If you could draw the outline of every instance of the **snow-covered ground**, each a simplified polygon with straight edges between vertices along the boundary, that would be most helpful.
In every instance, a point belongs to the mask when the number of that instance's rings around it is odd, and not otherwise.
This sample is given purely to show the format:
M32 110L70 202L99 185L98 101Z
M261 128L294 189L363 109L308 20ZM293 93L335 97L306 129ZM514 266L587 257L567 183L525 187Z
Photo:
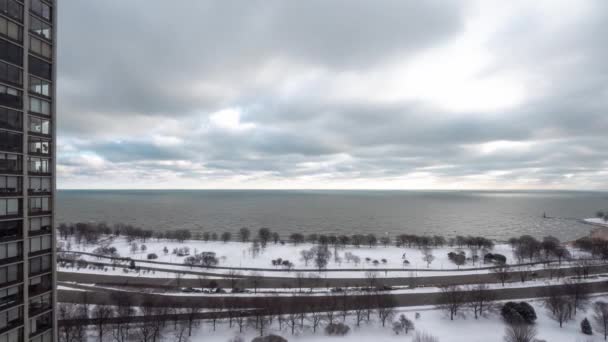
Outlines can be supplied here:
M328 337L323 332L324 322L321 329L313 334L310 322L305 321L303 330L296 329L296 334L292 336L290 328L284 325L282 330L278 329L278 324L275 319L268 332L274 334L282 336L290 341L315 342L362 341L386 342L411 341L416 332L425 332L434 336L441 342L502 342L506 327L496 310L485 317L475 320L472 314L467 312L465 317L459 317L453 321L446 317L445 313L432 307L410 307L398 309L395 316L402 314L414 322L415 332L411 332L407 335L393 333L390 320L384 328L377 320L377 315L372 315L373 319L369 322L362 322L360 327L356 327L354 315L347 317L346 323L351 329L347 335L342 337ZM538 316L535 326L537 330L536 339L549 342L599 342L604 340L593 324L592 310L579 311L574 319L565 323L562 329L558 323L550 318L546 309L540 300L530 301ZM240 335L236 325L229 329L227 321L219 321L214 332L211 322L206 321L194 328L193 335L189 341L196 342L200 341L211 342L226 342L237 336L241 336L245 342L250 341L259 334L253 327L246 327L244 332ZM586 316L594 327L594 335L590 336L581 334L580 323ZM163 335L162 342L176 341L172 329L173 325L169 324ZM95 329L90 328L88 341L95 341ZM608 297L604 296L592 298L593 301L601 300L608 301ZM416 313L420 313L420 317L416 319Z
M586 218L588 219L584 219L584 221L595 225L599 225L603 226L608 227L608 222L601 218Z
M290 261L296 269L306 269L315 270L315 265L311 260L307 263L301 258L301 252L310 249L314 246L306 243L295 246L287 243L283 245L271 243L255 252L252 243L208 241L189 240L182 243L162 240L150 240L145 243L145 252L139 249L135 252L131 252L131 245L124 237L108 241L108 245L116 248L120 256L138 260L146 260L148 253L154 253L159 257L155 261L168 262L182 264L187 256L179 256L172 253L175 249L188 247L190 255L202 252L214 252L220 261L218 266L237 267L262 268L281 270L285 268L278 266L273 266L271 261L279 258ZM408 268L427 269L427 264L423 259L423 250L416 248L401 248L393 246L386 247L379 245L371 248L363 246L359 248L352 246L337 249L338 258L332 255L326 269L362 269L385 268L401 269ZM506 256L508 264L518 263L509 244L497 244L491 251L478 251L479 258L476 262L471 261L472 251L465 248L461 249L445 246L430 250L435 259L428 266L429 271L458 269L448 258L447 253L461 250L466 253L468 260L460 269L492 266L483 262L483 256L485 252L498 253ZM71 250L91 253L100 245L78 245L72 242ZM572 249L573 257L588 257L587 253ZM346 255L350 253L360 259L359 263L348 261ZM408 265L403 264L404 259L409 261ZM331 252L335 254L336 250L330 248ZM165 246L169 252L164 254ZM159 264L159 268L167 267ZM347 277L343 273L340 277Z
M398 314L402 313L414 322L416 331L429 333L438 338L440 342L498 342L503 341L505 326L497 313L490 313L488 317L475 320L469 312L465 318L459 318L451 322L442 312L431 307L418 307L399 310ZM361 341L388 342L399 341L412 341L414 334L410 332L407 336L394 334L389 324L383 329L378 322L363 323L358 329L355 325L354 318L350 316L348 324L351 328L350 333L344 337L329 337L320 332L313 334L309 327L293 336L287 327L280 332L275 325L271 332L284 337L290 341L316 342ZM540 301L530 302L534 307L538 316L536 327L538 332L537 339L549 342L598 342L603 341L603 337L597 332L592 336L583 335L580 331L580 322L585 316L593 323L591 310L578 313L575 320L565 323L563 328L559 329L559 324L548 317L547 312ZM213 333L212 326L208 323L204 323L193 335L191 341L225 342L238 334L238 329L228 329L227 324L222 323ZM249 341L256 336L256 332L250 328L242 335L245 341ZM415 319L415 312L420 313L421 318ZM600 300L608 301L608 298L604 297Z

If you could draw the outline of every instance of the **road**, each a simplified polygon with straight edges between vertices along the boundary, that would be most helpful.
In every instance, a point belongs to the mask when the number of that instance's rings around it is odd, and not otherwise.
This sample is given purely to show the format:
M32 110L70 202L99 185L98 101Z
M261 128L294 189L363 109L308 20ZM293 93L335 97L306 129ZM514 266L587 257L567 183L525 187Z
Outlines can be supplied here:
M157 287L173 288L178 287L209 287L211 280L207 277L213 277L213 281L221 288L298 288L341 287L354 287L369 286L371 279L361 278L321 278L299 277L256 277L249 275L241 275L232 279L225 277L228 275L206 272L186 271L183 273L197 275L197 278L175 278L141 277L114 275L80 273L72 272L58 272L58 281L118 286ZM494 273L468 274L425 277L383 277L382 272L377 272L375 281L377 285L394 286L438 286L456 284L460 285L486 283L498 283L499 281ZM526 272L529 279L540 278L549 278L555 275L555 270L543 269L532 272ZM597 274L608 273L608 265L586 266L588 274ZM582 270L575 267L562 268L563 275L574 275ZM509 272L509 281L518 281L522 275L521 271ZM168 271L173 272L175 270L152 268L157 271Z

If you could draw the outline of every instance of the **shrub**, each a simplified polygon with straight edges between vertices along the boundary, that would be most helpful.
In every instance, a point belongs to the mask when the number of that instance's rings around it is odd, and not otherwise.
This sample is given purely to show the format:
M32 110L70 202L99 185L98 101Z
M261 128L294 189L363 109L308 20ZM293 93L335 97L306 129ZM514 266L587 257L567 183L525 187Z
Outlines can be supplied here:
M288 340L280 336L271 334L270 335L264 336L263 337L259 336L254 338L251 342L288 342Z
M439 339L436 337L429 334L425 332L419 333L421 332L416 332L416 333L413 339L412 338L412 342L439 342Z
M149 260L153 260L158 258L157 254L153 253L149 253L147 256L148 261Z
M503 305L501 311L501 315L506 322L510 324L522 324L520 323L533 324L537 317L534 309L531 305L526 302L508 302Z
M326 326L325 331L326 334L332 336L343 336L347 334L350 330L350 327L342 323L331 323Z
M581 330L583 334L587 335L591 335L593 334L591 325L587 318L584 318L581 322Z

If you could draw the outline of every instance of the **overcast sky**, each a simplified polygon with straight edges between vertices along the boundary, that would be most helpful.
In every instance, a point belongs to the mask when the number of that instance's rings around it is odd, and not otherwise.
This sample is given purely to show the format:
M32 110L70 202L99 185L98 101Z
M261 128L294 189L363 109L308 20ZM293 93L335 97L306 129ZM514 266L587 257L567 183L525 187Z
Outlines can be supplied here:
M608 189L608 1L352 1L272 1L202 1L110 0L98 1L62 0L59 7L58 132L58 187L63 188L287 188L475 189Z

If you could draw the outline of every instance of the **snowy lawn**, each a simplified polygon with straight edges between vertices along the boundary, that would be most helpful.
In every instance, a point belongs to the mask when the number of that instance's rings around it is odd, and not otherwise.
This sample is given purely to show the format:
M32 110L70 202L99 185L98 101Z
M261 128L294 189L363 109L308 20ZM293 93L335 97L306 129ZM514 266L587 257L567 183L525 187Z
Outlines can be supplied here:
M287 243L283 245L271 243L257 252L253 248L253 243L208 241L190 240L183 242L149 240L145 244L145 251L141 251L141 244L137 243L139 249L132 253L131 246L123 237L108 242L109 246L115 247L121 257L127 257L137 260L146 260L148 253L154 253L159 257L154 261L177 263L182 264L187 256L179 256L172 253L175 249L188 247L190 255L203 252L214 252L220 261L218 266L283 269L283 266L273 266L271 261L279 258L290 261L296 269L306 269L315 270L314 261L305 262L301 256L301 252L310 249L314 246L306 243L295 246ZM400 248L393 246L384 247L379 245L374 247L359 247L349 246L344 248L330 249L333 254L327 266L328 269L358 269L391 268L396 269L411 268L426 269L428 264L423 260L423 250L416 248ZM472 251L465 248L461 249L448 246L431 249L434 259L428 266L429 271L458 269L448 258L447 253L460 250L465 252L468 260L460 269L492 266L483 262L484 251L478 251L479 260L474 263L471 259ZM511 247L506 244L498 244L489 252L503 254L507 259L507 263L512 264L517 263ZM77 245L71 241L71 250L92 253L99 245ZM588 257L587 253L572 249L570 250L574 257ZM361 262L347 261L346 257L348 253L357 257ZM404 259L409 261L408 265L403 264ZM164 254L165 246L169 252ZM342 274L338 277L345 277L348 275ZM438 271L438 275L445 274ZM410 274L405 274L401 276L410 276ZM159 268L168 267L159 265Z
M440 342L498 342L503 341L505 325L497 313L491 313L488 317L475 320L469 313L466 318L461 318L451 321L440 311L431 307L399 309L398 315L402 313L414 322L416 331L429 333L437 337ZM414 334L410 333L406 336L402 334L396 336L389 326L382 328L378 322L363 323L358 329L355 325L354 317L348 317L348 324L352 329L346 337L329 337L320 332L313 334L310 327L305 327L304 331L298 331L296 335L292 335L289 329L284 327L282 331L278 331L278 326L274 324L270 332L284 337L291 341L319 342L358 341L390 342L397 341L411 341ZM592 311L578 313L575 320L565 323L563 328L559 329L559 324L548 317L547 312L540 301L530 302L534 307L538 316L536 326L538 333L536 338L550 342L599 342L604 340L597 331L593 336L583 335L580 331L580 321L585 317L592 321ZM229 329L226 323L221 323L214 332L211 325L206 322L193 335L191 341L227 342L231 338L238 335L238 328ZM249 341L256 336L256 331L250 328L242 335L245 341ZM415 319L415 312L420 312L420 319ZM171 341L170 336L163 341ZM607 301L607 297L601 299Z

